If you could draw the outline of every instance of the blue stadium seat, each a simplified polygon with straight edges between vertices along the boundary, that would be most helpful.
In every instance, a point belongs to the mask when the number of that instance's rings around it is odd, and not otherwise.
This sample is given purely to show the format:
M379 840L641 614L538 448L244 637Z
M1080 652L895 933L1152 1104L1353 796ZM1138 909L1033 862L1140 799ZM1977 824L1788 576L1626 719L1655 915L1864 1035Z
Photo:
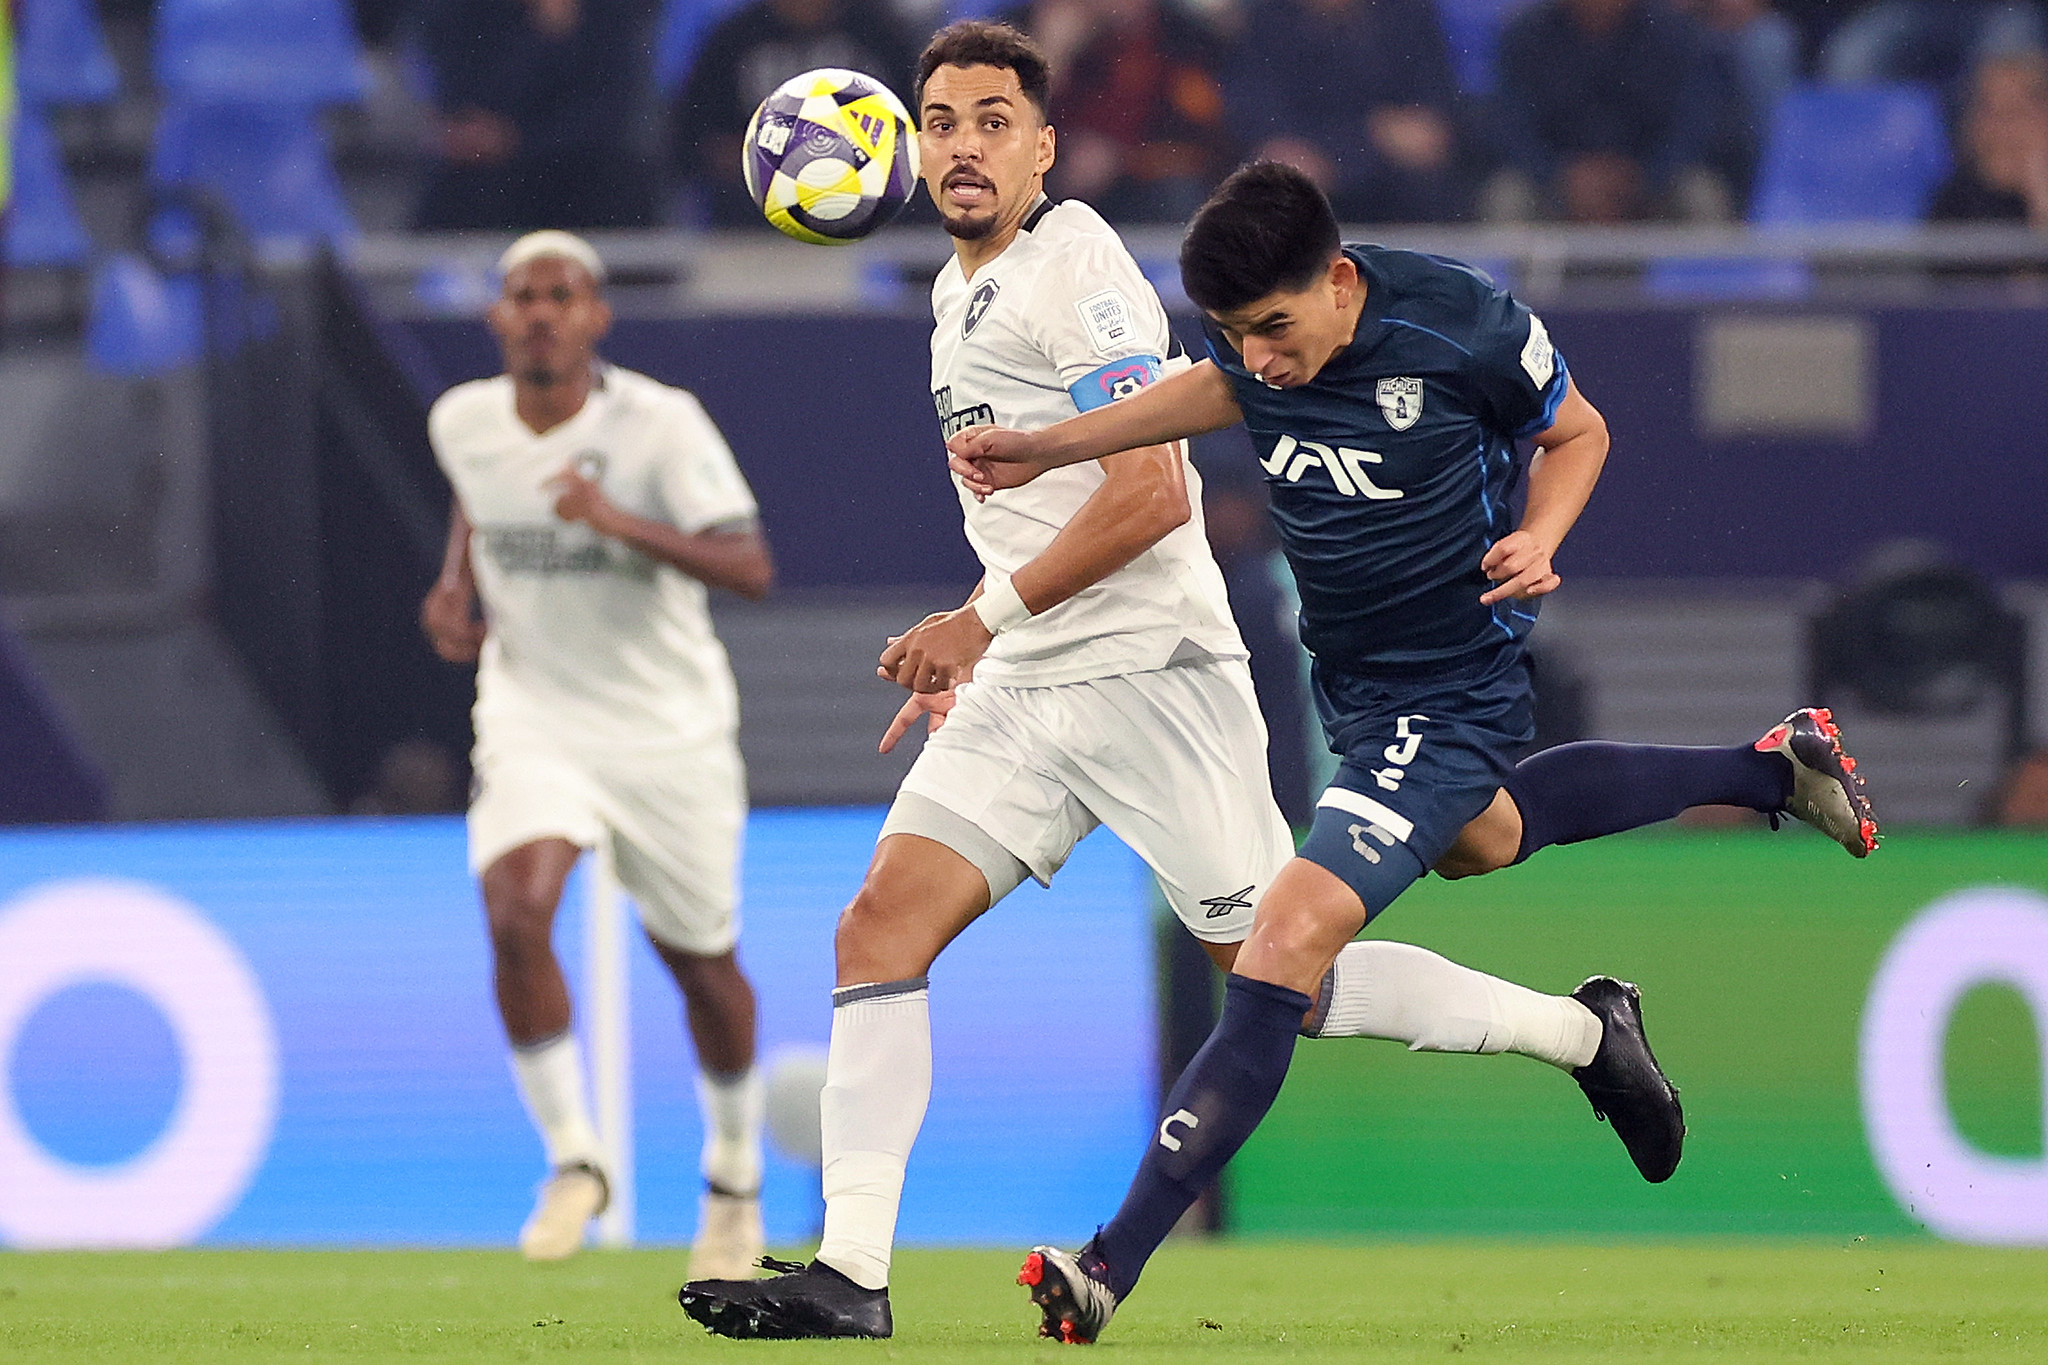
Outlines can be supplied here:
M85 341L87 359L101 372L129 378L149 377L198 359L204 342L201 300L194 281L165 281L139 255L119 252L105 261L94 274Z
M156 17L154 64L158 80L167 95L187 103L313 106L361 100L370 89L370 79L349 14L340 0L160 0Z
M14 131L14 195L5 226L4 259L9 267L32 268L79 266L87 260L92 247L73 202L55 140L39 107L25 103L18 110Z
M17 89L23 103L43 105L88 105L110 102L118 94L119 76L94 9L84 0L21 0L16 58Z
M348 239L355 231L330 159L325 137L310 109L255 106L200 106L172 104L163 113L152 160L151 178L157 185L207 191L223 203L243 230L259 244L274 247Z
M1803 86L1787 95L1776 111L1759 171L1750 220L1761 227L1848 222L1907 224L1919 221L1950 164L1949 143L1936 93L1915 83L1853 86Z
M1501 32L1514 12L1527 6L1532 0L1436 0L1440 23L1447 40L1459 86L1468 93L1483 94L1492 92L1495 76L1495 64Z

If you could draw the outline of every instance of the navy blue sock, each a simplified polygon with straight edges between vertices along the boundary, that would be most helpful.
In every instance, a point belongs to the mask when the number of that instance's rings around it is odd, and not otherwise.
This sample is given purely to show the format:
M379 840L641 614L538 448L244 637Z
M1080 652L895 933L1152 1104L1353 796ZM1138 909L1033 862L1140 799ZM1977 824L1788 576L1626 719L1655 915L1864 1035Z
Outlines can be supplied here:
M1759 752L1749 745L1722 747L1649 746L1593 741L1561 745L1538 753L1518 764L1505 785L1521 812L1524 833L1517 861L1546 846L1578 842L1669 819L1691 806L1713 804L1735 805L1769 813L1783 810L1791 791L1792 767L1783 754Z
M1185 1212L1250 1136L1275 1100L1286 1075L1302 1019L1312 1003L1308 996L1287 988L1234 974L1227 977L1222 1015L1206 1043L1183 1072L1163 1104L1163 1118L1116 1216L1099 1231L1088 1249L1106 1272L1106 1279L1119 1301L1129 1294L1149 1258Z

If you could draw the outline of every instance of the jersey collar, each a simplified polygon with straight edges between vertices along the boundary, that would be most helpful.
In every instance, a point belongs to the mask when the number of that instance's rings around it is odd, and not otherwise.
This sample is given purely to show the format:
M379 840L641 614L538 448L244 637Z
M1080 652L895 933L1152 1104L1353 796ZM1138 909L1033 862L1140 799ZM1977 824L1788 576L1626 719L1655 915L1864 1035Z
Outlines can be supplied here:
M1363 356L1377 347L1387 331L1383 321L1385 307L1388 301L1385 282L1372 265L1367 254L1369 247L1346 243L1342 250L1354 262L1367 293L1350 344L1332 359L1332 364Z

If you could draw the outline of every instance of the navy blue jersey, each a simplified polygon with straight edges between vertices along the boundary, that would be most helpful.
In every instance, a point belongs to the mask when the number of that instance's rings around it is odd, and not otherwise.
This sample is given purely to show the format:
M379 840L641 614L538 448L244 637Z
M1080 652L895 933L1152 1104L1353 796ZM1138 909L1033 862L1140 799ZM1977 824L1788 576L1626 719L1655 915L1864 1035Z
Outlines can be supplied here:
M1306 385L1276 391L1254 378L1214 325L1204 320L1210 356L1229 377L1266 476L1274 519L1299 588L1303 643L1328 666L1357 673L1464 665L1521 639L1535 621L1535 602L1479 603L1489 584L1479 565L1489 546L1513 529L1509 501L1520 472L1514 443L1550 427L1567 388L1567 373L1539 318L1468 266L1422 253L1352 245L1346 248L1368 291L1353 340Z

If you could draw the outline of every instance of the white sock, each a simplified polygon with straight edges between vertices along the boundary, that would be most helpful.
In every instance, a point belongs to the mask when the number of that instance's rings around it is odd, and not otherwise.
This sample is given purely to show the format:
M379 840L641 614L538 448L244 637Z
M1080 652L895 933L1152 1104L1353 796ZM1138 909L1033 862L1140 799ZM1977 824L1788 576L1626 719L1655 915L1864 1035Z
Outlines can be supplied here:
M728 1074L699 1071L697 1090L705 1134L700 1166L704 1179L720 1193L753 1198L759 1192L762 1170L762 1131L766 1094L758 1069L750 1064L744 1071Z
M587 1104L581 1050L573 1031L568 1031L533 1045L513 1048L511 1061L518 1087L528 1112L541 1135L551 1170L582 1161L602 1169L602 1149Z
M825 1085L821 1097L825 1223L817 1259L868 1289L886 1288L905 1167L929 1102L932 1068L927 980L922 978L836 989Z
M1478 1053L1515 1052L1569 1070L1589 1064L1603 1035L1600 1020L1574 997L1546 995L1457 964L1427 950L1403 943L1369 940L1350 943L1337 955L1326 1014L1316 1037L1381 1037L1406 1043L1411 1050Z

